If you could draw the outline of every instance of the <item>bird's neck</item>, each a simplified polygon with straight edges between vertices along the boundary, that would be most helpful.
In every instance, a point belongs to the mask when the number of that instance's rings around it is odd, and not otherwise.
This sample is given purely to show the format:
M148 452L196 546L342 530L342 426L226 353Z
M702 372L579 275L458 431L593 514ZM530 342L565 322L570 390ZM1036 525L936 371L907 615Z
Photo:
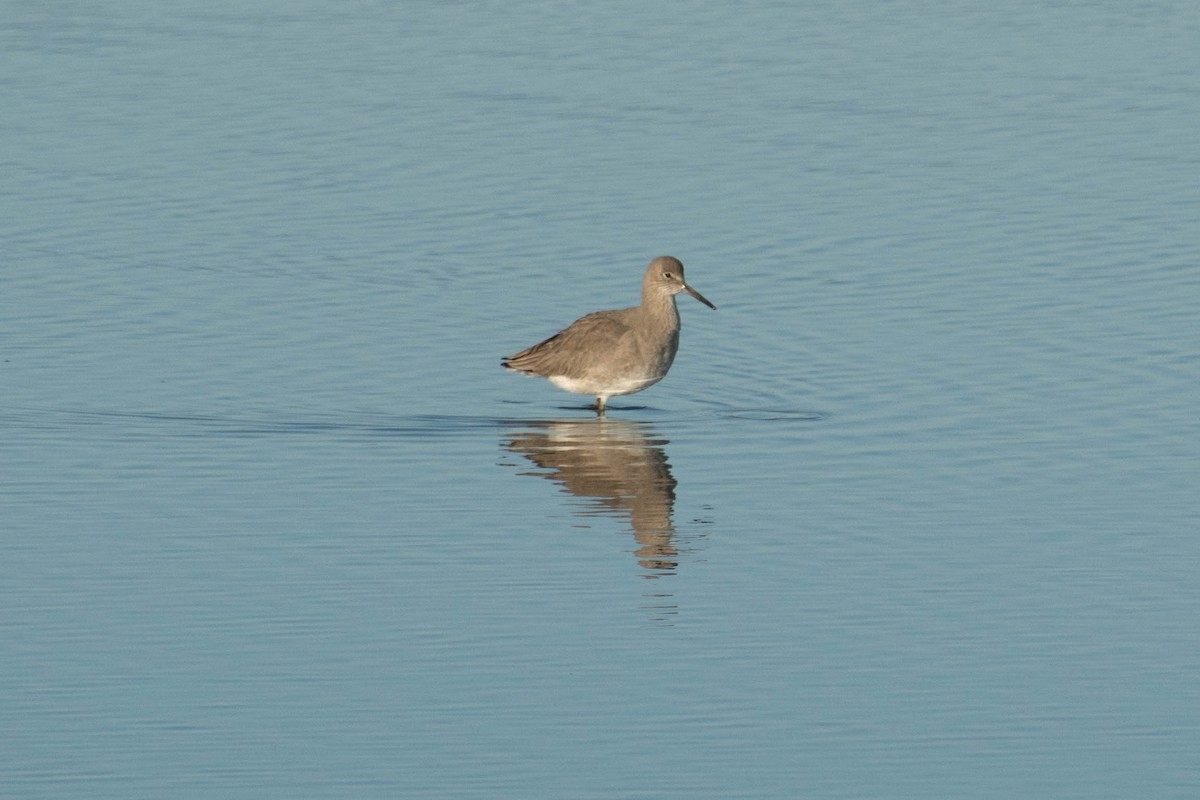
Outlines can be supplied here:
M658 293L645 293L639 310L644 317L667 329L676 329L681 325L674 295Z

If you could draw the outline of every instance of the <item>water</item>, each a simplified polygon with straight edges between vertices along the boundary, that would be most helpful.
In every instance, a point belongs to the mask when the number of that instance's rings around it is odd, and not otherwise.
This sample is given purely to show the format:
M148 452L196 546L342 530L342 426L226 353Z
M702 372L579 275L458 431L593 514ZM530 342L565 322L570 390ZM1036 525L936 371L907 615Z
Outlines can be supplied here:
M1 22L0 357L0 789L16 797L420 797L424 798L1193 797L1200 788L1199 594L1200 442L1197 335L1200 12L1184 3L717 6L258 3L184 8L131 2L15 8ZM678 255L717 313L682 297L682 348L669 378L594 421L581 398L500 370L498 361L592 310L634 304L644 263L659 254Z

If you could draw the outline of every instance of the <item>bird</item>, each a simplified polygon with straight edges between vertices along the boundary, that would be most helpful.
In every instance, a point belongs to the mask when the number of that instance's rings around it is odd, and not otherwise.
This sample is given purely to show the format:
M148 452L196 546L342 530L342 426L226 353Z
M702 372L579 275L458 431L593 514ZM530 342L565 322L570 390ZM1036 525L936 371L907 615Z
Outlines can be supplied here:
M599 311L585 315L558 333L501 361L502 367L532 376L547 378L555 386L570 392L595 396L594 408L598 416L604 416L606 403L610 397L640 392L665 378L678 350L680 319L675 300L677 294L684 292L716 311L716 306L685 282L683 263L673 256L660 256L650 261L643 278L640 305L624 309Z

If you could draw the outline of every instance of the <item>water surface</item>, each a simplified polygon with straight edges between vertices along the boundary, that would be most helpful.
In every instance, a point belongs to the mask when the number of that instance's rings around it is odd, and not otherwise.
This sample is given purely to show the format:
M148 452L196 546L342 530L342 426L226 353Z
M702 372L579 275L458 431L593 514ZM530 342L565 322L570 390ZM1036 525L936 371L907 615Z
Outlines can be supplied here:
M27 5L0 22L3 182L0 186L0 662L0 788L14 797L421 797L425 798L1194 797L1200 788L1200 668L1198 351L1193 322L1200 292L1198 13L1190 4L934 4L917 8L644 6L213 4L191 11L145 2L80 6ZM591 311L634 304L645 263L669 252L719 311L682 299L682 348L668 379L595 419L581 398L501 370L498 361Z

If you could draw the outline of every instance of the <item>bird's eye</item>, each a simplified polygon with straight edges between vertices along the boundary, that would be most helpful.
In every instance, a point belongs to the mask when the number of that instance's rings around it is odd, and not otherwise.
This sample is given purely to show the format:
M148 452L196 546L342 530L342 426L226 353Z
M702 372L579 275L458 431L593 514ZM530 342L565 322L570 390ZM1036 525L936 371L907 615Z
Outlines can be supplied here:
M674 278L673 273L672 273L668 271L663 273L663 277L667 279L668 280L670 280Z

